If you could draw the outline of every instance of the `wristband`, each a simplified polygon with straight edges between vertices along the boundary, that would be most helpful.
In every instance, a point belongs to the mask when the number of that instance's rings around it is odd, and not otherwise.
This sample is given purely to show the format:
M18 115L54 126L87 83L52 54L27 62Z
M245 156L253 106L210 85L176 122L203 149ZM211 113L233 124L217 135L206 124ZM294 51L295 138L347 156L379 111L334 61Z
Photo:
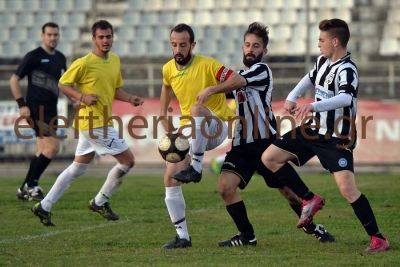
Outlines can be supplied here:
M24 99L23 97L16 99L16 101L20 109L21 108L27 106L27 104Z

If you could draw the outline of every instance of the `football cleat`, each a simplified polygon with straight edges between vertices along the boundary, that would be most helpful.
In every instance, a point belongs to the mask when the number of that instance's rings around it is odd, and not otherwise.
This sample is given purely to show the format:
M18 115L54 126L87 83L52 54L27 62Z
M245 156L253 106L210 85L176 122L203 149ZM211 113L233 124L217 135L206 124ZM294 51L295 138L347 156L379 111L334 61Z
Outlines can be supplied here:
M17 191L16 195L18 199L24 200L28 200L28 197L29 193L26 186L24 186L22 191L19 187L17 190Z
M115 213L112 210L109 203L107 202L100 206L96 205L94 199L92 199L89 203L88 208L94 212L96 212L100 214L105 218L109 220L118 220L119 218L119 216Z
M180 172L172 175L173 178L178 181L184 183L188 183L192 182L197 183L201 181L202 177L202 172L200 173L195 170L190 164L189 167L184 170L183 170Z
M311 235L312 235L321 242L335 242L335 238L326 230L322 224L316 224L316 226L314 230L308 230L304 227L303 226L303 231L308 234Z
M35 201L39 202L43 200L44 198L43 190L40 186L36 186L32 188L29 188L28 192L29 192L28 196L28 200L31 201Z
M374 236L371 237L371 242L370 246L366 249L363 251L367 253L372 253L385 251L389 250L390 246L388 241L385 239L381 239Z
M314 193L314 197L310 200L303 200L302 203L301 215L299 220L297 224L297 228L299 228L306 227L312 220L317 211L322 209L325 204L325 199L320 196Z
M46 211L42 208L40 203L38 203L32 207L31 210L34 214L35 215L40 218L41 223L45 226L52 227L57 226L51 221L52 213L47 211Z
M188 240L184 238L180 238L178 234L173 241L162 246L162 248L167 249L184 248L188 247L192 247L191 237L189 240Z
M238 234L231 238L231 239L219 242L218 243L219 246L222 247L226 247L245 246L249 246L247 245L256 246L257 244L257 238L255 237L251 240L247 240L243 238L242 238L240 234Z

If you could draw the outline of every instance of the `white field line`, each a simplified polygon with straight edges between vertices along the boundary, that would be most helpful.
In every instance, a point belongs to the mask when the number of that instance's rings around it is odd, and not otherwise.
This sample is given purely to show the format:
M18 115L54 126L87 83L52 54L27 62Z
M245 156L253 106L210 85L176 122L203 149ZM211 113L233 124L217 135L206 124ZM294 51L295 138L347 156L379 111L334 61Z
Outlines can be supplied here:
M67 233L81 232L88 231L95 229L108 227L113 226L116 224L120 225L123 224L130 222L130 220L123 220L125 221L114 222L107 224L103 224L92 226L82 227L78 229L72 229L58 230L37 235L28 236L24 236L12 239L4 239L0 240L0 244L4 244L17 243L23 241L30 240L38 238L44 238Z

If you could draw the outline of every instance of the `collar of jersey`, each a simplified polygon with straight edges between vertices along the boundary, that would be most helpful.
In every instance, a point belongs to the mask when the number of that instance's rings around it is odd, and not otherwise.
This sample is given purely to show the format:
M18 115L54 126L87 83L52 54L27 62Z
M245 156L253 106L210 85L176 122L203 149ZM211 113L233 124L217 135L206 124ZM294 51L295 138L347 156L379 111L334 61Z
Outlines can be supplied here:
M91 52L92 54L99 58L108 60L109 58L109 53L107 57L102 57L96 54L92 51Z
M179 69L175 63L175 65L177 70L179 71L183 71L190 67L190 66L194 60L195 56L195 54L193 54L193 56L188 66L182 69Z

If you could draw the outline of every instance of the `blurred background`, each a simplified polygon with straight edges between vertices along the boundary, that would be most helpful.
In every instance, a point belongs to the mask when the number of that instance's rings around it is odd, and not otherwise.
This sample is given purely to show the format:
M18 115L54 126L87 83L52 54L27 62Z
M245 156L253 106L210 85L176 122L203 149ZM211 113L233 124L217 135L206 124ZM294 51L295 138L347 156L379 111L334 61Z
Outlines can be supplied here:
M73 60L90 52L93 47L90 27L97 19L107 19L114 27L115 40L112 50L121 57L124 82L124 90L147 99L159 98L162 81L161 67L172 57L169 41L170 30L178 23L187 23L193 27L197 43L194 53L215 57L228 67L238 69L242 67L242 54L243 34L249 24L255 21L263 22L270 28L270 40L266 60L273 72L274 80L273 98L279 103L312 66L313 62L320 53L317 46L319 33L318 24L321 19L341 18L349 24L351 35L348 49L357 65L360 77L359 98L359 109L373 115L374 119L364 132L368 134L364 148L358 156L365 164L381 166L385 169L400 165L400 61L400 1L396 0L184 0L0 0L0 99L5 103L0 109L1 122L0 137L0 162L23 162L31 158L36 149L35 142L17 139L10 130L18 112L9 87L9 80L24 55L41 44L41 26L51 20L59 25L61 37L58 49L68 57L68 66ZM58 159L73 159L77 140L70 138L63 141ZM71 104L61 94L61 107L69 118L73 112ZM138 162L155 161L144 154L137 158ZM156 103L149 107L157 116L159 107ZM135 144L135 140L130 140L131 147ZM154 151L158 142L152 143ZM26 85L27 77L20 84ZM148 110L138 111L150 114ZM129 115L137 115L134 110ZM310 89L309 96L314 94Z

